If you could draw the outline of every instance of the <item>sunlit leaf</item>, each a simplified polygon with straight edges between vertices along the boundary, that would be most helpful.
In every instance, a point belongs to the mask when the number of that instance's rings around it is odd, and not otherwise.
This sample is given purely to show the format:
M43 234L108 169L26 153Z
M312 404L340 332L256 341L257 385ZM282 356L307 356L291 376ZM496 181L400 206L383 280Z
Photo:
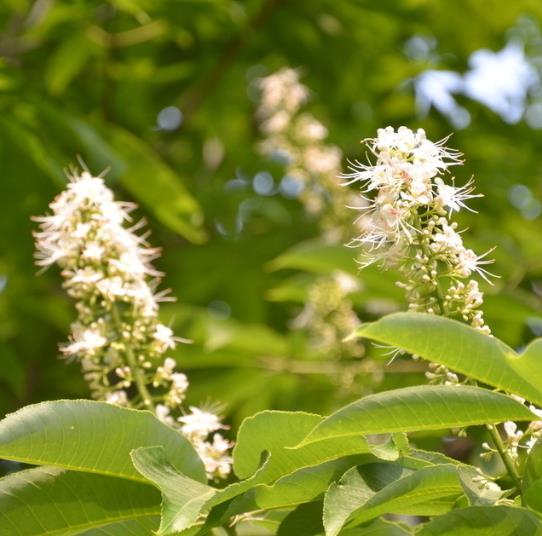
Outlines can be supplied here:
M480 424L501 422L509 420L534 420L534 415L525 406L507 396L484 389L470 386L422 385L378 393L365 397L339 410L319 423L296 448L302 448L317 441L328 439L378 433L395 432L406 432L463 427Z
M8 416L0 422L0 458L41 465L52 465L68 469L97 473L145 482L145 478L133 467L129 454L133 449L144 446L161 445L174 465L189 477L199 481L206 481L202 463L190 443L179 433L161 422L149 412L123 408L102 402L82 400L45 402L28 406Z
M362 325L356 332L358 336L365 337L387 345L392 345L429 360L446 366L455 371L505 391L517 394L535 403L542 404L542 392L538 379L542 374L542 339L535 340L520 354L494 337L489 337L462 323L442 317L418 313L397 313L386 317L376 322Z
M70 471L56 467L40 467L17 472L0 479L0 534L22 535L26 536L48 534L80 534L87 530L104 527L104 534L115 534L107 531L106 526L115 523L124 523L132 519L147 518L155 522L160 509L160 495L152 486L127 480L102 475Z

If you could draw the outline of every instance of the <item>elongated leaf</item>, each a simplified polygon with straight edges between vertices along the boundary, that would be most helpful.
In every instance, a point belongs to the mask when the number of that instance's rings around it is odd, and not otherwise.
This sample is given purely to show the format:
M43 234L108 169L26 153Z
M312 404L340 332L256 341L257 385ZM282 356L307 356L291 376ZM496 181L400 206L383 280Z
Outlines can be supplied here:
M246 479L218 491L201 510L206 511L213 508L210 519L218 506L260 486L261 501L267 499L266 492L269 497L280 495L286 480L282 480L280 486L271 491L264 491L263 484L271 484L281 478L291 474L292 481L299 482L304 481L303 487L308 482L324 482L322 491L326 490L325 477L313 477L310 468L350 455L370 453L375 446L370 447L364 438L358 437L320 442L295 452L286 447L297 443L323 418L317 415L299 412L264 411L246 419L240 428L233 454L235 471L238 477ZM254 494L234 504L236 513L243 512L254 508ZM305 496L312 497L307 487ZM289 504L296 504L300 502L292 499ZM232 506L227 515L234 511ZM266 486L265 490L269 490L272 486ZM302 472L306 467L308 472ZM345 467L341 465L343 472Z
M322 273L326 273L335 271L339 269L352 274L357 274L359 270L353 258L351 251L341 245L326 244L318 240L311 240L296 245L283 253L270 263L270 268L274 270L289 268L299 269L311 272Z
M538 339L531 343L522 354L518 354L511 348L494 337L488 337L463 323L437 316L418 313L398 313L387 316L376 322L362 325L356 332L357 336L365 337L387 345L393 345L426 359L446 366L471 378L478 380L505 391L519 395L542 406L542 391L539 380L542 375L542 339Z
M326 536L336 536L341 530L351 513L374 496L377 491L370 486L365 480L363 472L357 467L353 467L344 474L339 481L332 483L326 494L324 502L323 519ZM390 464L389 469L396 469ZM396 473L392 478L396 478Z
M122 408L107 403L84 400L61 400L28 406L8 416L0 422L0 458L38 465L52 465L69 469L102 474L146 482L144 478L134 468L130 459L131 450L144 446L161 445L174 465L189 477L202 482L206 480L203 464L189 442L179 433L161 422L149 412Z
M217 490L180 474L169 462L162 447L158 446L135 449L132 453L132 460L137 470L161 490L163 499L161 521L158 534L162 535L174 533L190 527L199 517L204 507Z
M47 87L52 94L57 95L62 94L75 76L79 73L96 46L86 35L83 31L73 35L73 37L62 42L48 61L47 68L44 74L44 80Z
M119 160L112 163L112 173L116 174L124 186L139 200L154 213L161 222L193 242L202 243L206 237L202 227L203 215L196 201L186 189L178 176L156 155L152 151L149 146L129 132L113 125L108 124L101 127L101 133L110 145Z
M0 118L0 124L4 137L8 138L15 145L47 176L51 178L59 187L65 184L65 176L61 165L53 158L40 139L34 132L21 122L12 117L8 120L4 118Z
M56 128L58 139L62 138L63 146L68 158L83 153L88 159L87 164L100 170L110 168L109 179L118 181L163 224L193 242L201 242L205 240L205 233L202 227L203 215L199 206L195 199L186 189L181 179L146 143L118 125L107 123L92 125L81 119L43 103L36 108L43 122Z
M0 480L0 534L26 536L48 534L79 534L86 530L139 518L156 518L160 507L160 494L151 486L123 479L119 479L101 475L69 471L54 467L39 467L11 474Z
M507 396L481 388L468 386L423 385L389 391L367 396L339 410L319 423L296 448L302 448L314 442L326 439L387 432L403 432L442 429L513 420L522 421L535 419L534 415L523 405Z
M406 477L414 474L415 465L410 458L404 458L395 463L374 463L350 468L338 481L331 484L325 496L323 518L326 536L334 536L340 533L347 520L356 512L361 511L368 502L382 490ZM425 507L432 510L442 508L442 503L435 504L435 500L440 497L425 497ZM477 474L474 468L464 467L470 476ZM455 484L458 491L460 490L459 481L455 480Z
M332 482L339 478L348 468L360 462L360 457L352 456L324 463L317 466L304 468L294 472L281 478L271 485L261 484L253 488L240 497L234 500L227 511L228 515L236 515L247 512L277 508L285 508L313 501L323 494Z
M349 518L353 519L352 523L359 524L389 513L402 514L431 515L444 512L452 507L457 497L463 493L463 489L459 480L457 469L454 465L442 465L423 468L392 482L380 490L350 513ZM440 504L436 503L437 500L443 500ZM362 498L368 495L365 493Z
M542 532L542 523L540 518L534 513L526 509L507 506L474 506L466 508L453 510L442 516L435 518L428 523L418 532L416 536L454 536L458 535L465 536L540 536Z
M406 536L414 534L415 527L409 527L399 523L394 523L381 518L361 527L343 530L340 536Z
M98 528L91 529L80 533L80 536L147 536L153 533L159 525L161 516L157 515L117 522Z
M265 411L246 419L241 426L233 454L234 460L234 468L238 476L245 479L207 496L207 502L201 505L200 511L204 513L259 486L259 495L252 495L242 498L228 514L244 512L256 508L255 501L259 500L262 505L265 500L269 504L276 504L287 485L283 480L278 487L270 490L271 486L264 487L263 484L270 484L287 475L291 475L294 483L302 482L303 497L313 497L309 483L312 482L318 489L317 494L326 490L331 478L342 474L348 466L337 462L338 469L333 469L333 465L325 467L321 476L317 467L314 475L309 469L348 455L369 453L372 449L378 451L378 446L369 446L361 436L338 440L323 441L294 452L285 447L299 442L323 417L317 415L299 412ZM303 498L294 499L293 496L286 499L286 504L298 504ZM181 507L182 500L172 499L177 508ZM164 494L169 493L153 476L154 481L160 486ZM137 466L144 475L146 470L141 466ZM390 451L384 451L386 456L390 456Z

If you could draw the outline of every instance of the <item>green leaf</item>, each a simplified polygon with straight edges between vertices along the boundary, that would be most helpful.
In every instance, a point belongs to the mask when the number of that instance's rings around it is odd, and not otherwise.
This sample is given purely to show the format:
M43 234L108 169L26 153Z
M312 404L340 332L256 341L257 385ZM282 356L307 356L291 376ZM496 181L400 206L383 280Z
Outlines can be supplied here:
M44 81L50 93L54 95L62 94L75 76L79 73L87 60L93 52L95 45L86 35L84 31L80 31L69 38L62 41L49 60L44 75Z
M539 439L532 448L525 463L522 485L523 491L523 495L528 506L542 513L542 439Z
M322 501L316 501L302 504L297 507L284 518L277 531L277 536L311 536L321 534L323 529L322 522Z
M79 533L80 536L148 536L154 532L159 525L160 521L160 515L151 516L112 523L108 525L99 528L93 529Z
M8 120L4 118L0 118L0 126L5 137L9 139L15 145L47 176L51 178L54 183L61 187L65 184L65 175L61 165L54 159L44 145L41 139L29 128L20 121L15 118Z
M408 476L414 474L413 469L423 468L412 463L413 459L409 457L402 459L395 463L374 463L350 468L338 481L331 484L325 496L323 517L326 536L334 536L340 533L348 519L356 512L363 508L378 492ZM434 505L434 498L430 497L427 501L427 506L433 509L442 507L441 503ZM473 468L468 470L470 475L477 474ZM459 482L455 481L456 487L460 491Z
M102 475L69 471L54 467L38 467L11 474L0 480L0 534L22 535L26 536L48 534L79 534L87 529L95 528L139 518L150 518L155 520L160 508L160 497L158 492L148 485Z
M356 332L357 336L365 337L383 344L395 346L426 359L446 366L455 371L505 391L519 395L542 406L542 390L538 379L542 376L542 339L538 339L529 344L523 353L519 354L495 337L489 337L462 323L438 316L419 313L398 313L387 316L376 322L362 325Z
M367 396L339 410L319 423L295 448L303 448L312 443L326 439L380 433L423 431L459 427L512 420L521 421L532 420L536 417L523 405L508 396L477 387L466 386L422 385L389 391Z
M474 506L465 508L453 510L445 515L435 518L423 526L421 530L415 534L419 536L455 536L459 534L463 536L540 536L542 532L542 523L540 518L534 513L525 509L506 506Z
M52 465L74 470L108 475L146 482L131 464L130 453L135 448L160 444L176 468L191 478L202 482L206 481L203 465L191 444L179 433L161 422L149 412L122 408L107 403L83 400L63 400L27 406L0 421L0 458L38 465Z
M353 467L344 474L339 481L332 483L327 492L324 501L323 520L326 536L335 536L339 533L349 517L361 504L364 504L375 495L376 490L372 489L366 481L362 470L358 467ZM397 477L396 471L398 471L394 465L384 466L386 469L390 469L394 471L393 479Z
M191 479L181 474L168 462L163 447L158 446L135 449L131 454L134 465L138 471L159 488L162 494L162 510L160 527L157 534L163 535L175 533L190 527L198 518L210 498L216 493L216 489Z
M287 475L292 475L293 480L310 480L314 477L311 472L299 472L306 468L312 468L348 455L369 453L371 450L363 437L356 437L326 440L296 451L286 448L299 442L318 423L322 421L322 416L300 412L264 411L244 420L238 432L236 445L233 452L234 470L238 477L245 480L235 483L216 493L209 502L209 507L214 507L243 494L259 485L270 484ZM246 511L250 500L240 499L238 505L239 511ZM325 481L325 476L315 477L318 482ZM282 489L285 484L284 479L276 489ZM265 497L266 491L260 491L260 497ZM271 490L270 496L277 492ZM327 466L323 471L329 471ZM292 504L298 504L292 499ZM343 473L345 468L341 465Z
M367 442L360 434L346 441L328 440L297 450L292 450L288 447L295 445L302 439L316 426L324 420L322 416L301 412L264 411L244 420L240 428L233 453L234 471L240 479L247 478L256 473L267 454L268 460L258 474L258 483L267 483L301 468L315 465L347 455L371 452Z
M352 456L324 463L316 466L303 468L279 479L272 485L261 484L251 489L241 496L233 501L227 512L228 515L236 515L247 512L280 508L286 508L315 500L327 490L330 484L341 476L351 466L362 462L361 456Z
M200 243L205 242L206 236L201 226L203 222L203 214L196 201L184 186L179 176L156 155L147 144L129 132L114 125L108 124L99 129L103 137L110 146L117 158L110 163L112 176L117 177L121 183L165 225L193 242Z
M394 523L383 519L378 519L362 527L343 530L340 536L409 536L415 533L413 527L408 527L398 523Z
M348 519L354 520L349 523L360 524L389 513L398 514L432 515L444 512L452 507L457 497L463 493L463 489L460 483L456 465L441 465L423 468L406 475L386 485L371 497L366 489L367 483L363 482L359 497L363 502L348 515ZM330 534L338 534L336 527Z
M207 238L202 228L203 214L197 202L185 187L181 179L152 149L149 145L126 130L114 124L102 123L94 125L41 102L38 110L42 117L42 121L51 123L63 135L68 151L78 151L87 156L89 165L99 170L110 169L107 179L119 182L163 224L187 239L197 243L202 242Z
M342 245L326 244L319 240L312 240L303 242L294 246L283 253L269 264L270 269L274 270L285 269L296 269L319 273L326 273L341 270L354 275L358 273L359 269L354 260L351 251Z

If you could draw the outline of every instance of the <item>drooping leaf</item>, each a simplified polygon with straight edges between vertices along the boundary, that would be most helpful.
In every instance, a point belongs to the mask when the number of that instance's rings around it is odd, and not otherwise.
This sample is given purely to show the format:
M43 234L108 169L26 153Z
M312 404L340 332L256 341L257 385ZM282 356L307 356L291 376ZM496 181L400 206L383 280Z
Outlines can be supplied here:
M507 396L477 387L466 386L422 385L389 391L367 396L339 410L319 423L299 444L296 448L302 448L312 443L326 439L345 437L367 434L432 430L500 422L508 420L525 421L535 419L534 414L523 405Z
M287 515L279 526L277 532L277 536L312 536L321 534L323 529L322 522L322 501L314 501L299 505L291 512Z
M457 321L438 316L419 313L397 313L385 317L376 322L362 325L356 332L357 336L365 337L383 344L395 346L426 359L446 366L453 370L507 392L514 393L542 406L542 391L538 380L542 375L542 339L536 339L520 354L494 337L488 337L471 327Z
M465 508L453 510L442 516L437 517L428 522L417 534L417 536L454 536L460 534L464 536L516 536L525 535L540 536L542 532L542 521L534 512L521 508L506 506L474 506Z
M362 500L367 497L366 501L361 503L355 510L351 511L348 518L352 524L360 524L388 513L401 514L432 515L445 512L451 508L456 500L463 492L456 466L452 465L440 465L423 468L401 477L385 486L369 498L365 481L360 496Z
M323 517L326 536L335 536L342 532L344 525L358 512L362 512L366 505L370 511L370 502L380 491L384 496L388 487L398 486L398 482L410 482L410 486L404 485L395 491L399 496L403 493L403 508L417 508L416 493L424 494L425 508L429 511L439 511L450 506L441 500L444 497L437 492L433 495L424 488L428 476L423 477L423 473L419 473L420 469L428 469L442 466L429 463L425 466L416 464L411 457L401 459L394 463L372 463L350 468L338 481L331 484L325 495ZM456 466L456 471L464 469L470 477L477 474L476 470L467 466L461 468ZM461 491L459 479L453 479L454 488L459 494ZM412 477L409 481L404 479L418 473L418 478ZM445 500L448 494L447 489L444 494ZM377 496L375 503L379 501Z
M70 151L75 151L74 139L78 148L89 156L88 166L99 168L99 172L110 168L108 176L113 180L118 180L136 199L140 203L153 213L160 222L189 240L200 243L205 240L205 233L202 228L203 216L200 207L192 195L188 192L179 176L155 153L149 145L126 130L112 123L101 123L94 125L47 105L43 104L37 108L44 121L53 124L63 136ZM71 159L75 155L68 155Z
M144 446L161 445L176 468L191 478L202 482L206 481L203 465L191 444L179 433L161 422L149 412L123 408L102 402L83 400L63 400L27 406L0 421L0 458L38 465L52 465L69 469L103 474L140 481L146 481L131 464L130 453L133 449Z
M310 469L343 457L358 454L367 454L371 451L366 440L360 436L337 440L323 441L296 452L286 448L299 442L316 424L322 420L322 416L300 412L264 411L244 420L240 428L233 454L235 471L238 477L244 480L232 484L216 493L205 507L214 508L259 486L260 502L268 499L269 505L281 492L289 474L294 482L304 482L303 487L310 481L323 486L322 491L326 489L329 482L325 480L330 470L328 466L322 470L324 474L312 473ZM254 502L254 495L239 499L235 507L240 511L247 511ZM285 477L277 488L271 489L271 484L281 478ZM287 504L297 504L301 499L295 500L290 498ZM305 496L312 496L307 486ZM346 468L340 465L343 473ZM331 474L335 474L331 467Z
M327 492L324 501L323 520L326 536L336 536L341 530L351 513L356 510L359 506L367 502L377 491L366 482L364 474L359 467L353 467L346 472L337 482L332 483ZM393 471L393 478L397 478L397 470L395 466L390 465L382 467Z
M0 479L0 534L28 536L47 534L80 534L87 530L103 527L104 534L108 534L106 526L115 523L123 524L131 520L145 519L155 522L160 509L160 495L152 486L127 480L102 475L70 471L56 467L40 467L17 472Z
M158 531L160 535L172 534L190 527L198 518L211 497L216 493L216 489L191 479L179 473L177 469L170 464L166 457L164 449L160 446L135 449L131 454L134 465L139 472L158 487L162 494L162 510L160 527Z
M260 484L254 487L233 501L227 512L230 515L236 515L247 512L280 508L285 508L313 501L323 494L332 482L339 478L349 467L361 462L361 456L351 456L327 462L316 466L300 469L279 479L272 484Z
M9 120L0 117L0 124L5 137L9 138L13 144L19 147L23 154L25 154L43 173L60 186L65 185L65 178L62 166L53 158L40 139L34 132L21 122L13 118Z
M44 80L47 87L51 94L56 95L62 94L73 79L80 71L96 46L87 36L84 32L79 32L61 43L49 60L44 75Z

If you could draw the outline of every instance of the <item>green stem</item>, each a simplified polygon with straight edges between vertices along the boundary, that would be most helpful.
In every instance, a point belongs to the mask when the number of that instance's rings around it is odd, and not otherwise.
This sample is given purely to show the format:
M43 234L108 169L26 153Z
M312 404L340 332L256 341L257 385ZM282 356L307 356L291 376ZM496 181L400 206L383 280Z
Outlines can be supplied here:
M503 462L521 497L522 503L524 503L520 477L514 462L506 451L506 450L499 432L495 426L489 425L488 429L494 444Z
M129 366L138 390L140 396L143 402L145 408L154 410L155 408L152 398L146 386L145 379L135 357L132 349L130 345L125 343L126 349L126 359ZM121 335L122 333L122 323L119 312L115 303L112 303L112 315L117 331Z

